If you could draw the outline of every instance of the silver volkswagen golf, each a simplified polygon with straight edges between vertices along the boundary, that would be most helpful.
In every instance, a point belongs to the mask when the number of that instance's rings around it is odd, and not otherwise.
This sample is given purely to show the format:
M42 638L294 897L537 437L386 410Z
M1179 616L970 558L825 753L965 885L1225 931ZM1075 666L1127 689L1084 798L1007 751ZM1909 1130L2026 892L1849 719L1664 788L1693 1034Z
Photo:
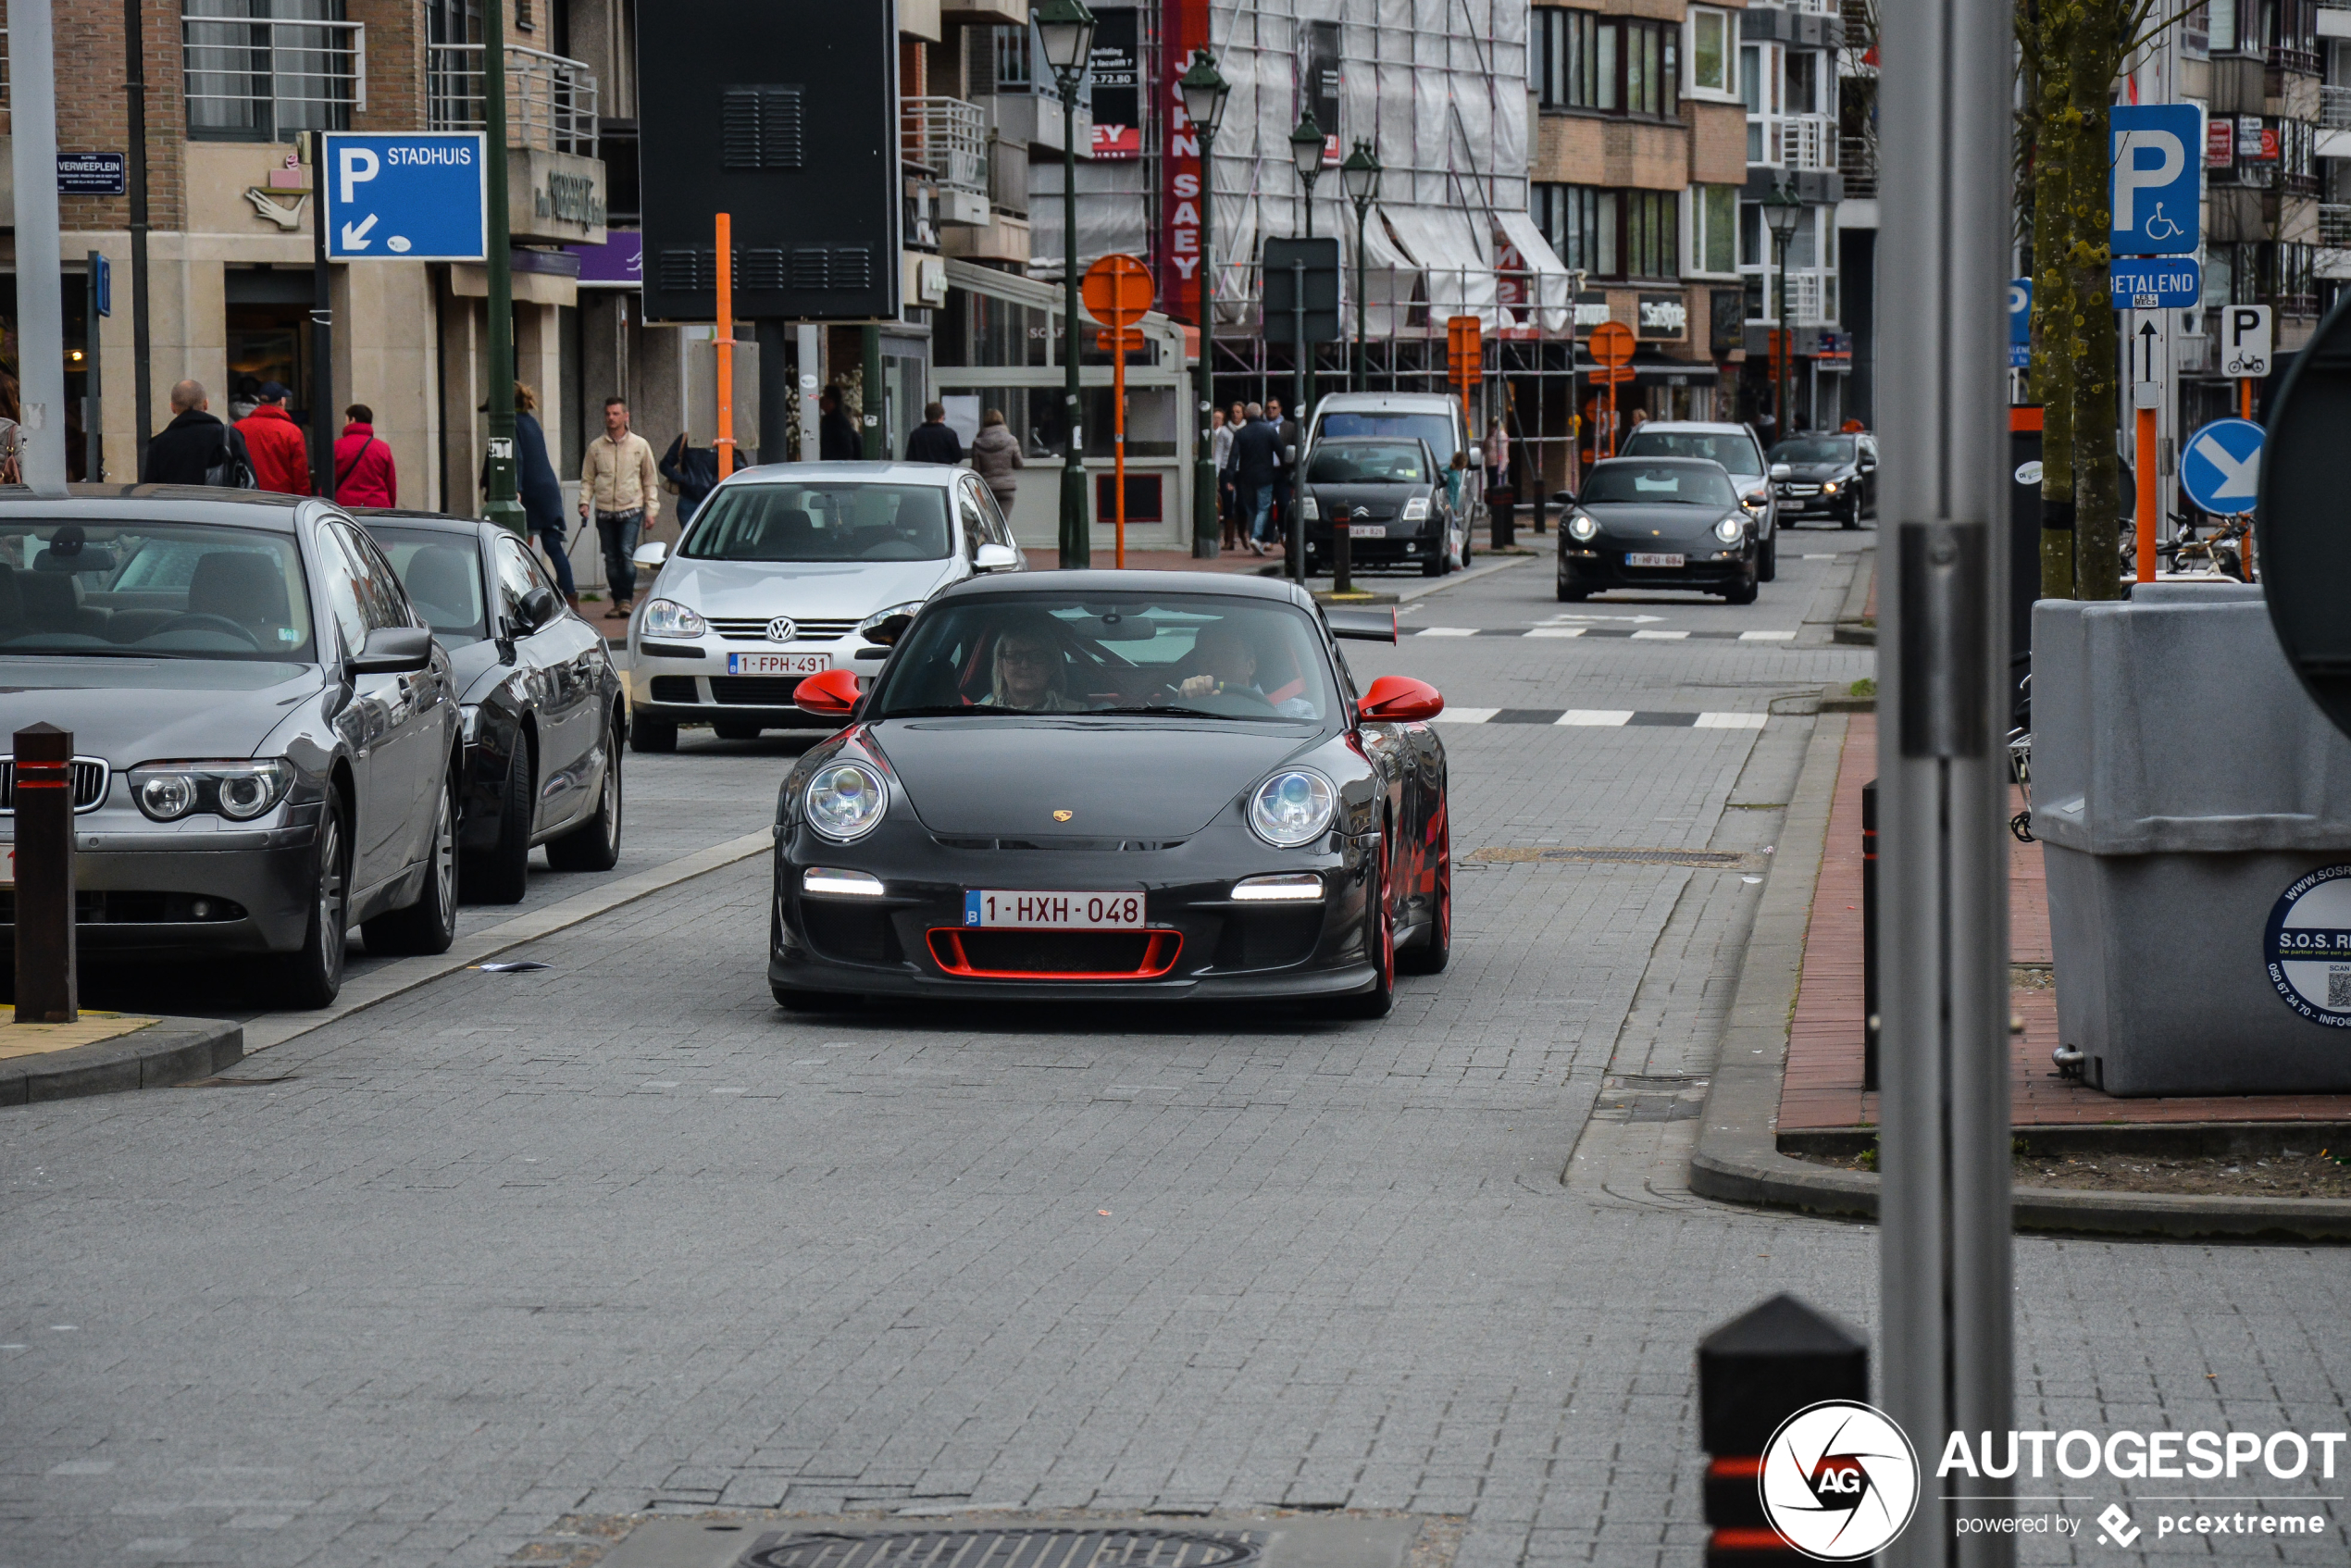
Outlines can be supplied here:
M794 690L808 676L837 668L876 668L887 651L864 636L894 616L909 616L939 589L980 573L1024 570L1025 559L986 485L968 469L939 465L836 462L754 467L729 478L700 507L673 556L659 543L641 548L636 563L658 568L628 628L633 750L671 752L681 724L708 724L725 740L753 739L765 728L805 728L816 722L793 703Z

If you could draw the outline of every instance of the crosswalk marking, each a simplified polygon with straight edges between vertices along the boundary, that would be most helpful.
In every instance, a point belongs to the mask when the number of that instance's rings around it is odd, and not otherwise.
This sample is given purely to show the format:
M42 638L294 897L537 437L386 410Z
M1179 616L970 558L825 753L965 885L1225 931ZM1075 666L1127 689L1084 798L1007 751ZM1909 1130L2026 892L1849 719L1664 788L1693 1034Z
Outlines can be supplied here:
M1532 628L1517 627L1474 628L1437 626L1402 628L1399 635L1411 637L1555 639L1587 638L1618 640L1790 641L1799 634L1794 630L1662 629L1614 627L1539 625Z
M1688 630L1666 630L1641 628L1632 632L1632 640L1682 641L1688 639L1691 634Z
M1698 714L1694 728L1756 729L1763 728L1767 715L1751 713L1717 712Z
M1583 636L1590 628L1579 627L1536 627L1526 631L1524 635L1529 638L1575 638Z
M1715 712L1698 713L1629 710L1564 710L1462 706L1449 706L1434 721L1441 725L1526 725L1558 728L1672 728L1723 730L1761 729L1769 716L1760 713Z
M1619 727L1628 724L1634 716L1633 710L1567 710L1553 721L1556 725L1570 727Z
M1452 724L1478 724L1489 721L1501 710L1494 707L1452 706L1449 705L1434 722Z
M1739 633L1739 640L1745 641L1792 641L1797 634L1793 630L1751 630Z
M1416 635L1424 637L1473 637L1478 634L1478 628L1449 627L1427 627L1419 629Z

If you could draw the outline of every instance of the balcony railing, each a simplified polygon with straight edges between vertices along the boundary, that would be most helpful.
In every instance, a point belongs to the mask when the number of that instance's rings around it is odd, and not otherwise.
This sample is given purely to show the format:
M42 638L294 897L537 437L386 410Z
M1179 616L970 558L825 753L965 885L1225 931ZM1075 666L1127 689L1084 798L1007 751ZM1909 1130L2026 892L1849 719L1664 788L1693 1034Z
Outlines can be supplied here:
M1790 268L1785 280L1787 309L1791 326L1801 327L1828 325L1835 319L1833 282L1818 271ZM1761 272L1762 291L1760 313L1750 319L1752 323L1775 327L1780 286L1779 271L1774 267ZM1750 268L1747 276L1756 276Z
M2323 204L2318 207L2319 245L2327 248L2351 248L2351 205Z
M908 97L901 100L902 158L906 162L929 170L941 185L979 193L986 190L986 118L979 106L950 96Z
M2328 129L2351 129L2351 86L2323 85L2321 89L2321 126ZM2346 4L2345 8L2351 9L2351 4Z
M584 62L517 45L505 49L506 105L509 146L598 156L599 82ZM486 126L482 44L436 44L428 46L428 118L432 131L479 130Z
M1841 137L1836 166L1844 171L1843 191L1847 198L1872 199L1877 195L1878 164L1878 149L1874 137Z
M1824 116L1750 117L1749 162L1798 170L1829 170L1836 168L1837 129L1835 121Z
M347 129L351 114L367 108L366 24L344 21L254 19L183 15L183 50L189 129L193 136L275 141L294 131Z

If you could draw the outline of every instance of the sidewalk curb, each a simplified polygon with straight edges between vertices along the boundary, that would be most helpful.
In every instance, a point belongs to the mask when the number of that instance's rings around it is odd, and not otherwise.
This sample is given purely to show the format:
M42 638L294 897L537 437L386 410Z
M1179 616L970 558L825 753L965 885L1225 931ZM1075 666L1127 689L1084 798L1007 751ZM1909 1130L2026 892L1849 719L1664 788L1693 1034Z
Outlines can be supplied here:
M244 1055L255 1054L502 952L584 922L687 880L771 850L774 830L768 827L661 864L456 940L444 953L402 960L347 983L335 1006L318 1012L284 1014L259 1019L245 1027Z
M1877 641L1876 624L1867 617L1878 547L1873 544L1857 553L1860 557L1853 579L1831 631L1833 643L1875 647Z
M1497 557L1480 551L1469 567L1435 579L1406 580L1392 589L1396 601L1406 604L1541 558L1539 553ZM1259 576L1278 578L1282 575L1278 562L1260 571ZM1310 591L1325 591L1311 587L1315 583L1328 583L1328 578L1309 579ZM1383 592L1393 579L1386 577L1362 580L1381 582Z
M0 1106L19 1106L101 1094L155 1088L211 1076L244 1056L243 1028L234 1022L168 1016L127 1035L0 1064Z
M1704 1104L1688 1181L1693 1193L1716 1201L1835 1216L1877 1218L1879 1176L1819 1165L1784 1154L1777 1147L1776 1120L1805 940L1847 721L1842 714L1823 712L1808 747L1746 950L1718 1064ZM2186 1238L2351 1241L2351 1201L2105 1192L2021 1187L2012 1189L2013 1224L2020 1230Z

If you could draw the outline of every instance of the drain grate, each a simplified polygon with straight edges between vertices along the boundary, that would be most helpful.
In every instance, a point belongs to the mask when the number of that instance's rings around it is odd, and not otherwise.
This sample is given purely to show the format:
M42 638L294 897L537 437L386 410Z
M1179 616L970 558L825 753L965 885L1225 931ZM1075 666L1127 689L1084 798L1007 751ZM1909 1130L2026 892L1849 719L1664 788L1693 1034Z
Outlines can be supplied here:
M1145 1528L1004 1528L857 1533L780 1532L763 1535L739 1561L739 1568L1247 1568L1262 1560L1262 1537L1248 1532L1211 1532Z
M1760 856L1735 852L1655 848L1487 846L1470 853L1467 860L1493 864L1544 863L1615 863L1735 868L1760 863Z

